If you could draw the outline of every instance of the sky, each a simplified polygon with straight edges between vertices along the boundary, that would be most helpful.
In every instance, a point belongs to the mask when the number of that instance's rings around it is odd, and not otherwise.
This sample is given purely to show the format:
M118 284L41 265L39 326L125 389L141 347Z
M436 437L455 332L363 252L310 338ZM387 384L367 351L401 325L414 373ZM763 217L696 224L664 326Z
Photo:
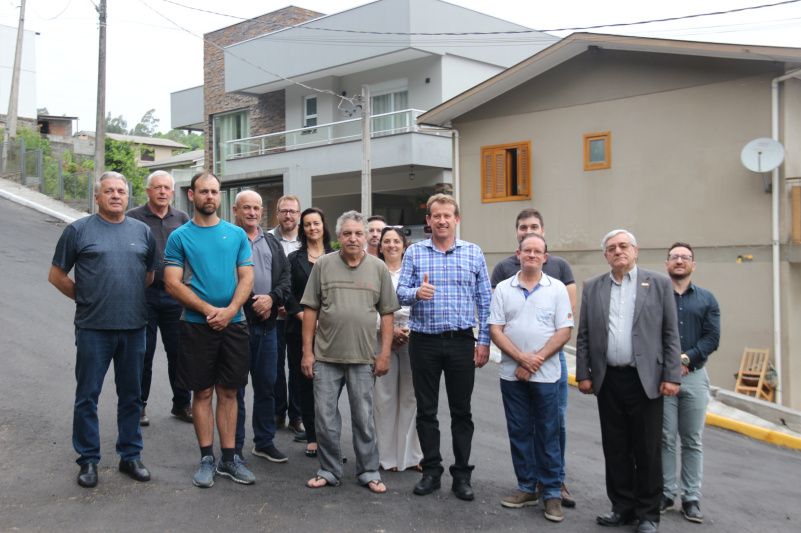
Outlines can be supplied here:
M170 129L170 93L202 84L202 34L290 5L288 0L108 0L107 87L106 111L115 116L122 115L132 128L151 107L160 120L159 129L165 132ZM46 107L51 114L79 116L78 129L95 130L98 31L97 0L27 0L25 28L36 32L37 108ZM554 2L531 0L453 0L452 3L538 30L621 23L689 15L774 3L779 0L675 0L668 2L617 0L561 0ZM588 30L593 32L703 41L801 47L801 1L785 5L737 13L682 20L674 22ZM331 14L369 3L365 0L292 0L292 5L324 13ZM0 24L17 27L20 0L0 0ZM571 31L551 32L558 36L567 36ZM204 13L198 9L212 10L221 14ZM190 5L196 9L189 9L178 4Z

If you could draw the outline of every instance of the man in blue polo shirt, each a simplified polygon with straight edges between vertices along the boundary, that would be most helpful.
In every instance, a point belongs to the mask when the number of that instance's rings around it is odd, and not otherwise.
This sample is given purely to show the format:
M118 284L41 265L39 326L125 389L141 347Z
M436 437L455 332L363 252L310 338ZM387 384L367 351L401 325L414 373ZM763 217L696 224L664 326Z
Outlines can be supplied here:
M505 507L520 507L537 504L537 483L540 482L546 520L561 522L564 516L561 503L558 388L561 371L558 353L570 336L573 325L573 315L567 291L563 283L542 272L542 266L547 258L547 247L543 236L529 233L520 242L516 254L521 264L521 271L497 285L493 296L489 321L492 340L502 350L501 377L501 389L514 467L518 482L518 491L502 500Z
M220 203L220 181L214 174L203 172L192 177L188 198L195 206L193 219L171 233L165 251L164 281L167 291L185 307L181 325L181 347L178 360L178 385L193 391L192 414L201 454L201 462L193 478L193 485L205 488L213 486L215 473L243 484L254 484L255 477L235 453L235 433L237 414L237 390L247 384L249 365L249 335L242 307L250 296L253 285L253 267L250 244L244 230L219 218L217 213ZM211 400L215 391L217 395L217 421L222 457L216 467L213 453L214 417Z

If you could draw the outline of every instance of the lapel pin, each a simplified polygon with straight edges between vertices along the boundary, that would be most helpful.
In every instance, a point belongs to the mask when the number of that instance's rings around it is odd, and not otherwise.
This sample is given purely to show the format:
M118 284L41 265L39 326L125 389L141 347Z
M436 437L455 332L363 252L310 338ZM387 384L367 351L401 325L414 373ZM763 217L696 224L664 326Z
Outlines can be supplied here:
M642 282L641 285L641 286L646 288L650 287L650 284L646 282Z

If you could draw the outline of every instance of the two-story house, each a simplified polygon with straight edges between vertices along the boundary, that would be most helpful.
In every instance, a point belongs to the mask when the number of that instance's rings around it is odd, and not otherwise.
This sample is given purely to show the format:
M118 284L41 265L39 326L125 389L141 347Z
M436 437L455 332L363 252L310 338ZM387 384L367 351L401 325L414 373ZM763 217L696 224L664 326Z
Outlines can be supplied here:
M454 144L449 131L417 126L416 116L556 41L552 36L439 0L382 0L324 17L292 6L206 35L205 86L172 93L172 127L203 129L208 133L207 164L223 181L223 216L229 216L234 194L246 186L260 192L268 206L284 192L299 195L303 206L317 205L333 218L345 210L361 207L362 136L361 111L357 98L365 85L369 88L372 112L371 172L373 213L383 214L392 223L423 224L422 202L436 190L451 190Z

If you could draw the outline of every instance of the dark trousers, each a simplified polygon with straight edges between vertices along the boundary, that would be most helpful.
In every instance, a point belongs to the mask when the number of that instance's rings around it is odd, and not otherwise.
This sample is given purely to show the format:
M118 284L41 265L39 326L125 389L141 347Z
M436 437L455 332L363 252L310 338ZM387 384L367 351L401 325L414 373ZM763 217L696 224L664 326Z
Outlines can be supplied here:
M301 418L299 394L298 390L299 384L298 379L303 376L298 372L294 372L290 362L288 374L289 379L287 381L287 344L285 332L285 325L288 319L284 320L276 320L277 344L277 370L275 386L275 416L278 417L288 416L289 420L293 421Z
M268 328L261 324L249 324L250 360L250 373L253 392L252 427L254 435L254 448L262 450L273 446L276 430L276 424L274 414L274 391L276 375L276 332L274 327ZM238 406L235 439L235 449L241 453L244 447L246 410L245 399L245 387L240 387L237 392L237 398Z
M662 488L661 445L663 410L663 398L649 399L644 391L635 367L608 367L603 383L597 398L600 418L605 465L607 493L612 505L613 510L621 514L635 515L638 519L659 522Z
M300 406L300 412L307 438L307 443L313 443L317 442L315 427L315 411L314 388L312 379L307 379L302 373L300 368L302 356L302 337L300 331L296 333L287 333L286 338L287 352L289 361L290 375L294 371L298 377L297 380L297 393Z
M152 369L158 331L160 330L162 340L167 357L168 378L173 394L172 402L175 407L182 407L189 406L191 401L191 395L189 391L176 386L176 363L180 346L180 319L183 308L162 288L151 287L146 289L146 299L148 311L148 321L146 329L146 345L144 363L141 382L142 403L146 406L149 396L152 379Z
M411 332L409 348L417 410L416 422L418 435L424 456L421 464L424 474L439 477L443 471L440 449L440 434L437 416L441 374L445 374L445 382L451 418L452 443L455 462L449 469L454 478L470 479L473 468L469 463L474 428L471 412L471 400L475 375L474 353L475 341L469 333L448 338Z

